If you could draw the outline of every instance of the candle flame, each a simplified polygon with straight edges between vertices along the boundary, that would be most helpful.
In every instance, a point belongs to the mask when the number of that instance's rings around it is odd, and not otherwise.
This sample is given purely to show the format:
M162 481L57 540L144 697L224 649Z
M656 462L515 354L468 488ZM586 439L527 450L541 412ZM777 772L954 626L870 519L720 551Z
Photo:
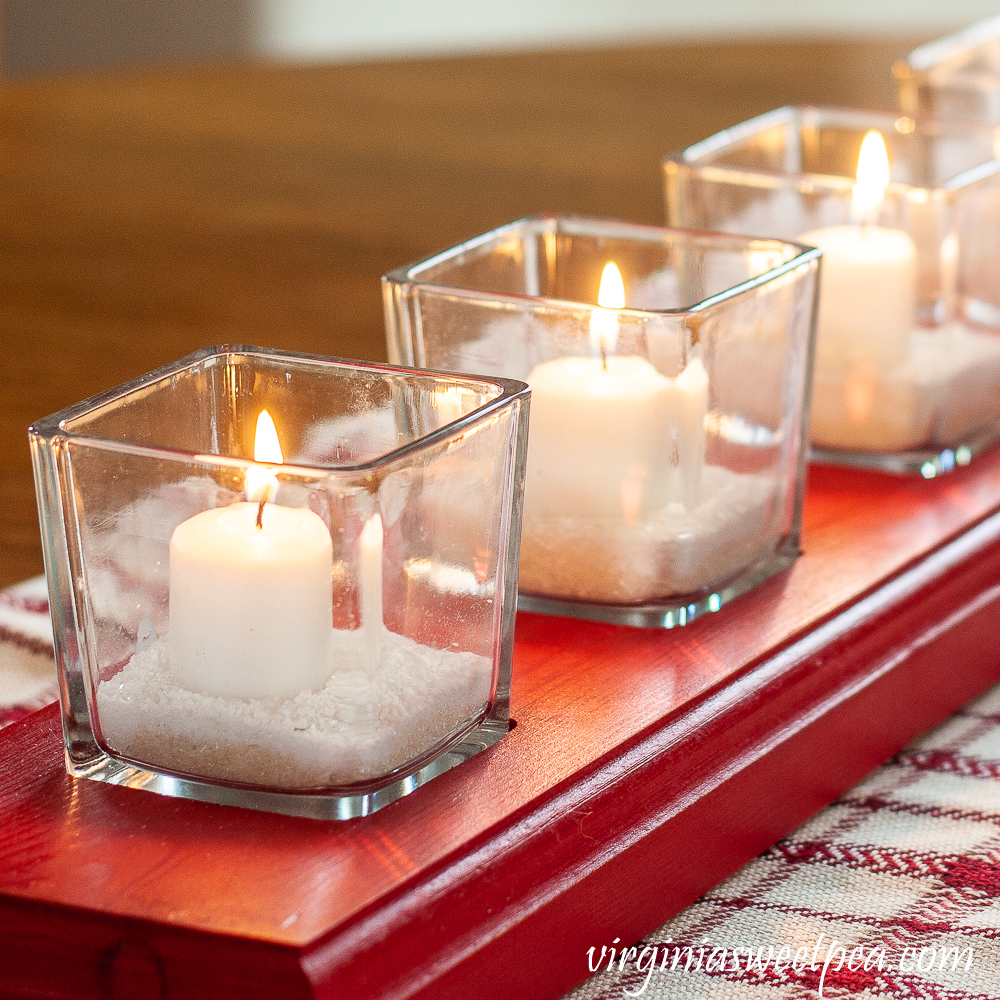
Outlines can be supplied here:
M283 463L283 457L275 425L273 420L266 409L259 414L256 425L254 449L254 461L278 464Z
M254 461L260 463L283 464L283 457L275 425L266 408L259 415L256 424L254 446ZM271 469L263 465L251 465L246 471L246 488L248 501L273 501L278 489L278 480Z
M865 136L860 150L856 177L857 181L853 189L852 206L856 215L862 219L879 206L884 198L884 192L889 183L890 178L888 156L883 138L877 130L871 130Z
M600 356L604 358L615 353L618 330L618 318L616 313L609 311L625 308L625 294L623 281L617 265L613 262L608 262L603 270L598 295L599 308L592 311L590 328L591 352L593 356Z
M609 262L603 270L598 295L598 305L610 309L620 309L625 307L625 294L623 280L617 265L613 262Z

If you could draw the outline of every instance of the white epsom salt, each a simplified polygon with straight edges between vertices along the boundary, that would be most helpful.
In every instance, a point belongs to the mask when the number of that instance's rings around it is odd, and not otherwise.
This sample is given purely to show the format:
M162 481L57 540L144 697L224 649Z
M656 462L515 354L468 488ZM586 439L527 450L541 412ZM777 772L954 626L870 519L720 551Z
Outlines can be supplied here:
M910 333L908 352L903 362L887 368L846 363L815 368L811 414L811 444L827 448L876 452L889 452L955 446L1000 416L1000 335L952 323L933 329L916 329ZM758 342L748 337L717 354L713 374L713 393L722 410L770 428L778 428L782 415L782 373L784 360L777 342Z
M690 593L729 577L774 547L781 536L783 521L773 477L756 474L739 474L719 466L705 465L702 476L702 500L691 512L673 503L630 524L619 518L545 516L530 519L525 512L518 584L523 591L547 596L613 603L631 603Z
M902 363L886 371L876 371L867 383L863 372L831 379L818 372L814 382L812 443L833 448L892 451L961 443L962 439L1000 415L1000 335L969 330L957 323L934 330L915 330L911 335L909 353Z
M492 660L473 653L435 649L384 629L379 667L373 678L354 669L364 658L364 629L354 631L334 630L334 672L318 692L303 691L293 698L243 699L202 694L182 688L171 673L167 638L134 655L121 671L99 685L96 702L103 739L116 753L167 771L276 789L305 789L371 783L429 751L484 713L492 692Z

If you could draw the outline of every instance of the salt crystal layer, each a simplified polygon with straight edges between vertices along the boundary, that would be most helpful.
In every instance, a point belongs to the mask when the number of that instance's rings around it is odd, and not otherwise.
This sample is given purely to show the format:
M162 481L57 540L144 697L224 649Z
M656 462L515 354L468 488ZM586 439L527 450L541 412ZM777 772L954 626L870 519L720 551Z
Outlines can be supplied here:
M975 331L956 323L931 330L913 330L907 356L900 364L885 370L860 364L850 368L846 363L831 370L816 369L813 382L811 437L813 445L830 448L885 452L957 445L1000 415L1000 335ZM782 400L786 397L781 383L783 358L776 345L747 338L716 354L712 392L720 409L772 429L780 426Z
M546 596L612 603L633 603L694 592L725 579L774 548L781 535L782 525L773 477L755 474L739 474L711 464L703 469L701 502L691 512L674 503L630 524L619 518L541 517L523 520L519 581L520 590Z
M994 334L973 332L957 324L932 331L913 331L908 357L897 367L875 373L869 385L857 386L857 378L832 379L817 371L814 387L812 423L812 443L833 448L890 451L911 449L933 445L955 445L1000 414L1000 337ZM851 399L861 391L862 405Z
M370 783L430 751L484 713L492 692L492 660L474 653L435 649L384 629L382 633L380 662L372 676L356 668L364 662L364 631L334 630L334 672L319 692L302 691L295 698L239 699L207 695L180 687L170 670L167 638L134 655L119 673L99 685L96 702L103 739L114 752L168 771L271 788L302 789Z

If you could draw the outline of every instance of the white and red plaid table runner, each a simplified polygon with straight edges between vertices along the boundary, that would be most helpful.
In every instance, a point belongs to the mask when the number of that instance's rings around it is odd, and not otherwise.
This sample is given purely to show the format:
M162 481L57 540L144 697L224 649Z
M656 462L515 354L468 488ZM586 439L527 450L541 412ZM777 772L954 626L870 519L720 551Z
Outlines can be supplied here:
M619 940L597 941L587 959L595 973L565 1000L611 1000L639 996L661 1000L768 1000L847 996L917 1000L1000 999L1000 685L903 750L848 793L635 946L625 949ZM56 685L45 582L41 577L0 592L0 728L56 699Z
M51 627L45 579L38 577L19 585L0 591L0 728L48 704L57 698Z
M768 1000L845 996L918 1000L965 1000L1000 997L1000 689L998 685L909 746L839 799L639 943L623 952L620 942L598 940L588 960L597 971L565 1000L615 1000L637 996L662 1000Z

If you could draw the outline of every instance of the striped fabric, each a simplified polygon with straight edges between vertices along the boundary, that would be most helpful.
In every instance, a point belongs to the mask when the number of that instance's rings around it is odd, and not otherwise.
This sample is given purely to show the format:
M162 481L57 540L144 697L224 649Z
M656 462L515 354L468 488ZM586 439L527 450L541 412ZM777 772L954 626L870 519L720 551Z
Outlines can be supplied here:
M802 1000L815 997L905 998L909 1000L962 1000L1000 998L1000 685L911 745L844 796L635 946L625 948L620 940L597 941L586 959L595 973L566 1000L613 1000L638 996L663 1000ZM0 593L0 727L55 699L56 691L44 580L37 579Z
M57 696L47 593L44 577L38 577L17 586L0 591L0 728L52 702Z
M568 996L573 1000L619 1000L623 997L736 1000L857 996L934 1000L1000 997L1000 690L997 686L879 768L853 790L707 894L632 949L623 952L621 943L599 941L589 959L595 974Z

